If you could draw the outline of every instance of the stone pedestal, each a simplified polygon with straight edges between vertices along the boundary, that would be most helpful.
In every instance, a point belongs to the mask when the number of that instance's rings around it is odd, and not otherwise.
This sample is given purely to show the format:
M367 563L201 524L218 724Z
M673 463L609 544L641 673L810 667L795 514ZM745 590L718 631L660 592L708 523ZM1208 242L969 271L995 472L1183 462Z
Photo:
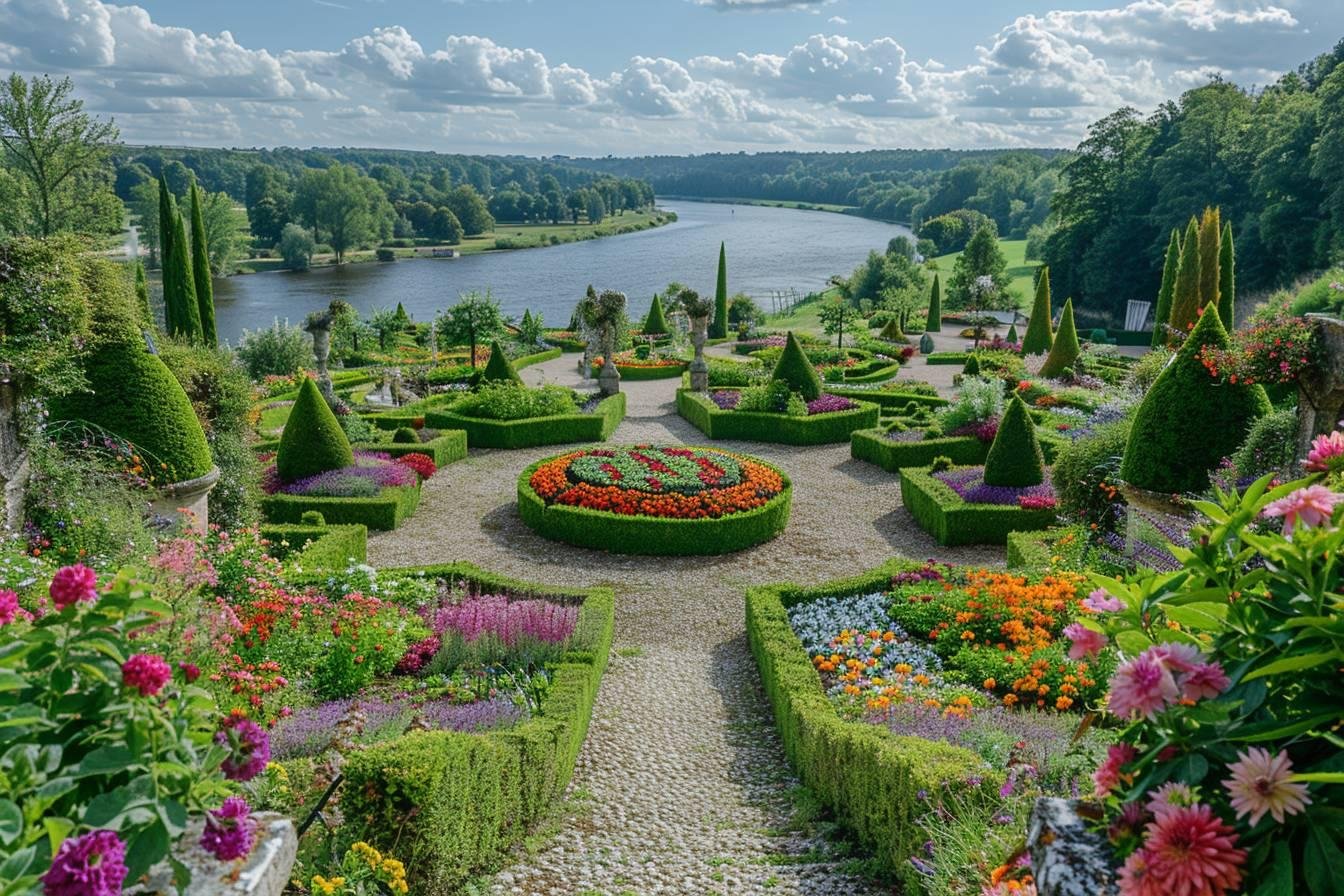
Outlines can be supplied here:
M194 531L204 533L208 525L208 495L220 479L220 469L215 467L201 477L165 486L151 502L151 511L154 515L172 519L181 516L183 521Z
M620 391L620 375L614 360L615 350L615 339L614 324L608 324L604 327L602 346L603 363L598 375L599 391L604 396L612 396Z
M1318 435L1334 431L1344 417L1344 321L1323 315L1309 314L1308 318L1317 326L1322 362L1304 373L1299 380L1299 421L1297 458L1306 458L1312 440Z
M257 823L257 841L249 857L235 862L220 862L194 845L199 842L203 827L199 821L189 827L181 842L186 847L175 854L191 870L192 880L179 896L281 896L286 886L296 858L298 841L295 828L290 819L275 813L258 813L253 816ZM168 896L179 893L173 885L171 868L165 863L151 869L146 883L125 890L131 896Z
M695 392L708 392L708 366L705 360L703 352L707 337L708 318L696 318L691 321L690 336L694 349L694 357L689 367L691 387Z
M1105 838L1089 830L1081 814L1087 807L1078 801L1044 797L1036 801L1030 819L1026 842L1038 896L1115 896L1117 888L1114 878L1113 857Z

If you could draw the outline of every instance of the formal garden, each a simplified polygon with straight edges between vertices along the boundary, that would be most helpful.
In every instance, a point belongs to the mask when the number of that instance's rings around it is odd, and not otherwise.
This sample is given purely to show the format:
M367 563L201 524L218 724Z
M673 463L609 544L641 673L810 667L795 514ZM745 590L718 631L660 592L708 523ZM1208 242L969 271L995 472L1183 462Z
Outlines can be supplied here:
M958 894L1338 894L1344 857L1341 665L1344 661L1344 324L1294 312L1291 294L1238 310L1230 267L1201 279L1177 252L1148 344L1127 350L1078 327L1071 300L1056 311L1043 267L1024 333L942 305L938 284L915 312L836 307L828 339L730 315L724 249L713 300L675 283L633 321L623 292L590 288L561 330L530 312L507 320L490 294L469 293L427 322L398 309L363 317L343 302L219 345L210 293L168 276L152 293L140 271L89 255L74 240L13 238L0 246L0 448L7 527L0 564L0 894L206 893L241 882L270 894L707 892L772 889L782 878L803 892Z

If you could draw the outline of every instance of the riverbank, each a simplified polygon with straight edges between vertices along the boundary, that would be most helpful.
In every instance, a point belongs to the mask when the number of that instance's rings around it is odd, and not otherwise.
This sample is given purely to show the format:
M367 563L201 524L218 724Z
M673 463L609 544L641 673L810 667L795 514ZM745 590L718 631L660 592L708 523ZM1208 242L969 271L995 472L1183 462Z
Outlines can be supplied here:
M397 258L431 257L435 249L451 249L461 256L504 252L566 244L643 231L675 222L678 214L669 210L655 209L651 211L627 212L606 218L596 224L517 224L501 225L493 232L465 238L458 244L417 243L413 246L390 247ZM235 274L243 274L284 270L282 259L276 257L245 259L238 262ZM378 262L375 248L347 251L343 265ZM331 267L336 265L334 253L323 253L313 257L309 268Z
M735 197L729 198L680 195L661 195L657 198L672 201L690 201L721 204L757 206L762 207L831 212L906 227L910 227L908 222L891 221L865 214L860 206L828 203L818 203L790 200L781 200Z

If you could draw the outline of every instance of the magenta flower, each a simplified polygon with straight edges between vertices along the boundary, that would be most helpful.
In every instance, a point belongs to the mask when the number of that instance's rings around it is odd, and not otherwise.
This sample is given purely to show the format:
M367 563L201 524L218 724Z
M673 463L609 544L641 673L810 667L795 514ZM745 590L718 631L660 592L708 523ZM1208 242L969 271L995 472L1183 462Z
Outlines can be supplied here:
M232 780L241 781L251 780L263 771L270 757L269 736L256 723L240 715L229 715L215 736L216 743L229 749L230 755L220 764L225 776Z
M232 861L245 857L251 852L255 840L256 821L250 817L250 808L243 798L236 796L228 797L219 809L208 812L205 826L200 842L201 847L221 861Z
M1098 588L1091 592L1081 603L1084 607L1095 612L1117 612L1123 609L1123 605L1121 601L1108 593L1105 589Z
M116 833L108 830L95 830L77 837L69 837L63 841L46 873L41 877L44 896L119 896L128 870L125 864L125 846Z
M1329 472L1333 467L1344 464L1344 431L1337 430L1330 433L1317 436L1312 443L1306 459L1306 470L1310 472Z
M143 696L152 696L158 693L171 678L172 672L171 667L161 656L149 654L134 654L122 664L123 683L126 687L136 690Z
M1146 806L1147 811L1156 816L1179 807L1192 805L1196 803L1195 795L1189 785L1180 782L1168 781L1149 793L1149 797Z
M201 669L196 665L189 662L181 662L178 667L187 683L193 683L201 676Z
M1072 643L1068 652L1069 658L1076 661L1087 657L1096 656L1107 645L1107 639L1104 634L1092 630L1077 622L1064 626L1063 633Z
M1137 752L1132 745L1124 743L1110 745L1107 756L1093 776L1096 798L1103 798L1112 792L1121 782L1130 780L1133 776L1122 772L1123 766L1133 761L1137 756Z
M1344 494L1337 493L1322 485L1312 485L1297 490L1285 497L1271 503L1264 509L1263 515L1269 517L1284 517L1283 534L1290 537L1298 523L1305 527L1313 527L1330 522L1336 505L1344 502Z
M1122 719L1129 719L1136 715L1151 719L1160 711L1180 697L1180 689L1171 672L1154 654L1155 648L1150 648L1142 654L1121 664L1110 679L1109 709L1112 713Z
M1236 832L1219 819L1207 805L1173 807L1157 816L1146 827L1144 845L1129 857L1119 875L1120 896L1218 896L1239 890L1242 879L1241 868L1246 859L1246 852L1236 847Z
M95 572L81 563L61 568L55 573L49 587L49 593L53 603L59 611L80 601L91 602L97 600L97 577Z
M1231 798L1231 804L1239 819L1250 814L1250 824L1254 827L1267 812L1277 823L1282 824L1286 816L1301 813L1310 802L1306 784L1292 781L1292 762L1282 749L1272 757L1266 749L1253 747L1238 755L1238 761L1227 766L1232 774L1223 784Z
M1197 665L1180 681L1183 699L1192 700L1211 699L1225 692L1230 686L1230 680L1219 662L1214 661Z
M13 591L8 589L0 590L0 625L6 625L10 623L17 617L19 610L18 595Z

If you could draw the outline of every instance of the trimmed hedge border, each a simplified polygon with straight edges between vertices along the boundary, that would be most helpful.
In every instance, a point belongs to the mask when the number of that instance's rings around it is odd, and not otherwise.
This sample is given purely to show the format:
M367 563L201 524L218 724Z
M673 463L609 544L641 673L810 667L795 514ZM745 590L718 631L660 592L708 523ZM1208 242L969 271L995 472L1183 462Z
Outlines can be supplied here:
M362 564L367 558L367 527L359 524L324 526L297 524L267 524L260 527L261 534L279 550L267 550L270 555L286 563L304 569L344 570L351 560Z
M689 556L724 554L744 550L772 539L783 532L788 522L791 508L792 482L780 468L754 458L750 459L778 472L784 483L782 492L761 507L715 519L667 519L638 515L623 515L560 504L548 505L530 486L530 477L542 465L555 458L542 458L525 469L517 479L518 509L523 521L534 531L545 538L579 546L622 554Z
M889 363L874 367L870 365L865 366L868 372L852 375L845 375L844 382L856 384L883 382L897 376L903 365L899 362L893 361Z
M372 530L386 531L394 529L414 512L419 503L421 490L420 484L385 488L378 496L366 498L325 497L276 494L264 496L260 503L262 514L269 523L301 524L303 512L319 511L328 524L362 524Z
M808 417L791 417L781 413L723 411L707 397L688 389L680 389L677 393L677 406L679 414L712 440L728 439L796 445L813 445L843 442L856 430L876 426L881 409L876 404L860 401L858 408Z
M1054 526L1057 520L1057 510L1031 510L1009 505L978 505L966 503L947 485L934 477L927 468L907 468L900 469L902 502L922 528L941 544L947 546L971 544L1005 544L1009 532L1042 530Z
M942 437L915 442L899 442L885 438L885 431L879 428L855 431L851 438L851 457L877 465L888 472L899 472L902 468L928 466L939 456L946 456L956 465L981 465L987 460L990 444L971 436ZM1037 435L1046 463L1052 463L1059 450L1067 441L1038 428Z
M949 405L949 400L938 396L916 393L905 393L893 390L874 390L846 389L842 386L826 388L829 393L855 400L877 403L885 412L894 409L903 409L912 402L923 407L937 408Z
M1049 543L1059 536L1059 531L1050 529L1038 531L1021 531L1008 533L1006 544L1006 565L1009 570L1030 571L1044 571L1050 568L1052 555Z
M338 391L348 390L353 387L373 382L378 378L379 372L357 369L351 370L338 370L331 373L333 390ZM297 399L299 390L297 388L261 399L258 403L262 407L274 402L293 401Z
M934 365L964 365L972 353L966 352L959 352L945 351L943 352L934 352L924 356L927 364Z
M562 357L563 351L560 347L555 347L547 350L526 355L510 360L515 370L519 370L540 363Z
M688 370L690 362L685 360L677 365L653 366L625 366L618 363L616 367L622 381L644 381L679 378ZM601 371L601 366L593 366L590 370L590 376L595 379Z
M428 411L425 415L426 424L433 428L465 430L469 446L476 448L514 449L574 442L593 442L606 440L625 417L626 396L620 392L600 402L592 413L563 415L507 421L468 417L447 411Z
M982 770L985 764L970 750L911 736L897 736L882 726L842 718L825 694L819 676L788 621L787 608L819 598L870 593L888 588L893 573L918 566L909 561L894 560L860 575L807 589L788 584L755 587L746 592L746 631L788 760L798 777L873 854L879 869L903 882L905 892L922 893L922 879L908 859L921 852L928 835L917 820L928 815L929 805L920 793L939 794L948 786L969 799L993 799L1003 777L996 771ZM977 790L967 782L970 771L983 776Z
M433 459L437 467L442 467L467 457L468 440L466 431L453 429L442 431L440 435L426 442L416 443L358 443L353 446L354 450L372 451L386 453L395 458L415 453L426 454Z
M405 861L413 892L454 892L471 877L500 866L508 853L551 808L567 786L589 726L593 706L608 659L613 634L614 600L610 589L573 590L506 579L464 563L397 571L468 580L476 590L582 599L575 646L551 669L553 677L538 714L511 728L478 734L441 731L414 732L352 753L343 768L345 783L339 797L344 817L357 836Z

